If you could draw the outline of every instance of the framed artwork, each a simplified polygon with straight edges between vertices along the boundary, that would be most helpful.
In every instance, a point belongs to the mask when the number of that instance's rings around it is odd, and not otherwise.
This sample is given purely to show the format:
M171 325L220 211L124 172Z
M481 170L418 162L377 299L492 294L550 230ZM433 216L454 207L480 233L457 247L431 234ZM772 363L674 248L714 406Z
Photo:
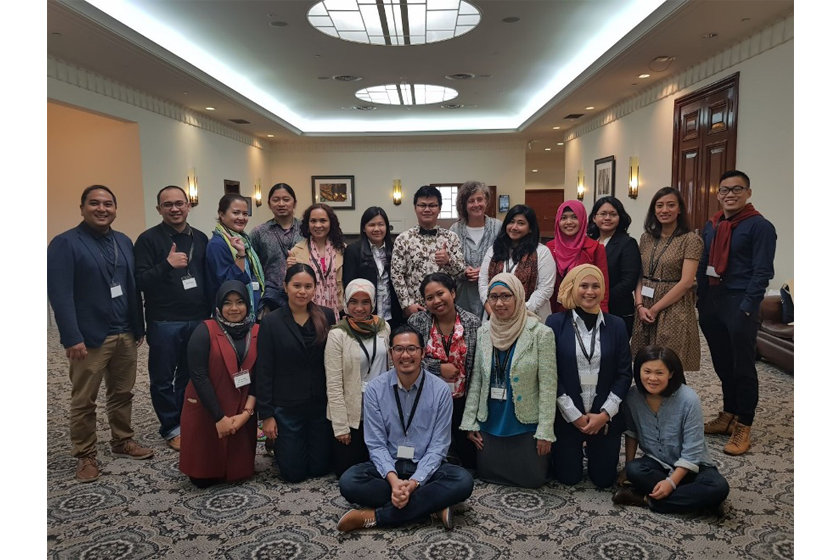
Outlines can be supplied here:
M510 195L499 195L499 199L498 210L500 212L508 212L510 208Z
M594 198L593 202L605 196L615 196L615 179L616 175L615 160L615 156L609 156L595 160L594 181Z
M249 217L253 216L252 215L252 207L253 209L252 202L252 197L242 197L245 199L247 206L247 212Z
M312 176L312 191L313 203L320 203L327 204L335 210L341 210L346 209L351 210L355 209L355 197L354 176Z

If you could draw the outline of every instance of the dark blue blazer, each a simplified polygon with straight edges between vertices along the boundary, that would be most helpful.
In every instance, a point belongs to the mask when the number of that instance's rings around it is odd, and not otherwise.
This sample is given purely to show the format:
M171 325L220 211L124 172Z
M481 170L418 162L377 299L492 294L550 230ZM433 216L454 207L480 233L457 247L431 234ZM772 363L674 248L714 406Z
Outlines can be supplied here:
M624 321L620 318L610 314L604 314L605 324L600 326L601 332L601 360L595 399L591 411L598 412L611 392L621 399L625 399L632 382L632 363L629 342ZM571 319L571 310L550 315L545 324L553 330L555 337L558 379L557 388L557 396L567 394L581 413L584 412L576 355L577 341ZM624 416L618 413L612 420L615 429L624 429Z
M47 255L47 283L48 295L59 331L61 343L66 349L83 341L88 348L100 348L107 336L112 303L110 292L110 280L104 260L94 238L81 223L80 225L57 236L49 243ZM128 267L128 285L122 287L128 301L128 321L135 338L139 340L144 334L143 319L139 296L134 279L134 255L132 242L125 234L112 230L120 255Z

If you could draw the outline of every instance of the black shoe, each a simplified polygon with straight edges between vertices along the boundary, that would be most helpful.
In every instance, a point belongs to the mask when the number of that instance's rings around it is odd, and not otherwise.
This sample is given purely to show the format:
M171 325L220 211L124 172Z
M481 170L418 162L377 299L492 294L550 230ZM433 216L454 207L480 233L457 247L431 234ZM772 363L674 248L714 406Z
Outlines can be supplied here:
M612 499L613 503L617 505L625 505L646 507L647 503L644 495L632 488L623 487L616 491Z

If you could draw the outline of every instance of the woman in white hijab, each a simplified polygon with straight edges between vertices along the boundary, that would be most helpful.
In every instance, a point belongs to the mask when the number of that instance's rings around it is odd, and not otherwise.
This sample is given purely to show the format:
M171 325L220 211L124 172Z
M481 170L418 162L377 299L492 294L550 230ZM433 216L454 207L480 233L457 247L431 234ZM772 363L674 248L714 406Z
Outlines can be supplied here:
M461 429L469 432L469 438L477 447L477 477L489 482L537 489L548 481L549 456L554 436L555 403L557 378L554 337L552 331L540 322L539 317L526 309L525 291L519 279L511 273L500 273L491 280L487 299L493 310L489 321L479 329L476 357L472 381L469 387Z

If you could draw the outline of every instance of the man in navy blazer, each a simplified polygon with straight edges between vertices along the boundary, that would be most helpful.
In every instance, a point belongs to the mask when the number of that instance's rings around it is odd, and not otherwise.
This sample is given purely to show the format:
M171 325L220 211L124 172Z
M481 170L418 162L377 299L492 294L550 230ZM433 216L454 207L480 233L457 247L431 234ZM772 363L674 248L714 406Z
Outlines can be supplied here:
M137 459L145 459L153 455L153 450L139 445L133 440L134 432L131 425L132 392L136 379L137 348L143 341L143 318L134 279L134 258L132 244L127 236L110 228L116 217L117 202L115 196L107 186L94 185L83 190L80 209L83 220L78 226L55 237L48 246L47 280L48 294L63 345L70 363L71 394L70 435L73 448L71 454L77 458L76 479L82 482L90 482L100 477L96 457L96 397L103 378L106 386L106 408L112 435L111 444L112 454Z

